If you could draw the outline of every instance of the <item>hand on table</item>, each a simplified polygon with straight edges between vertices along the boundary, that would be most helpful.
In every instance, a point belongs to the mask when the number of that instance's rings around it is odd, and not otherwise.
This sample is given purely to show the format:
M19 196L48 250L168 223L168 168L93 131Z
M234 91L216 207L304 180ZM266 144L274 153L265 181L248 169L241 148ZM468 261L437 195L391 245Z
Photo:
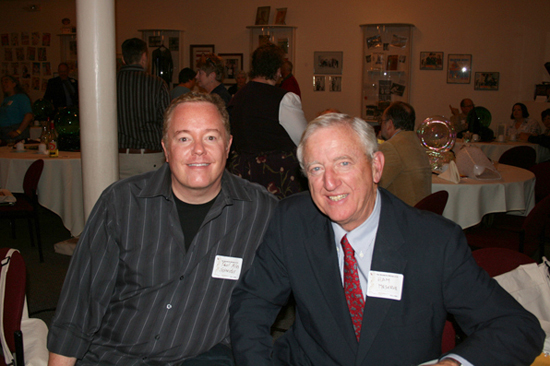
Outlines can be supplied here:
M13 130L15 131L10 131L8 134L9 137L14 138L15 138L20 135L17 131Z

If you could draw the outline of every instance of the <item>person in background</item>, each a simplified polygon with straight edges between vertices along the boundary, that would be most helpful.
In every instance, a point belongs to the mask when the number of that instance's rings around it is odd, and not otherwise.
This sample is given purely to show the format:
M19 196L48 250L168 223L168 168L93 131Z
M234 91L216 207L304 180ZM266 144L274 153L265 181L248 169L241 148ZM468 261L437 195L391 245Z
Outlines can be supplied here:
M207 93L218 94L227 105L231 99L231 96L225 87L222 83L225 76L225 71L223 59L213 53L204 55L198 60L197 65L198 70L196 76L198 86L206 90Z
M433 360L430 365L468 366L497 365L530 365L542 351L545 335L536 317L527 311L475 263L461 227L439 215L410 207L378 185L384 168L384 154L379 151L373 128L363 120L340 114L325 114L309 123L297 151L302 168L307 175L310 190L289 197L279 203L252 265L233 292L230 309L231 341L236 363L240 366L297 365L333 366L338 365L416 365ZM296 319L292 327L274 342L269 332L273 319L292 294L296 303ZM452 314L468 337L447 354L441 354L442 335L448 313Z
M295 94L274 86L280 75L284 52L281 48L273 44L269 43L259 47L253 52L251 65L250 80L233 98L228 107L233 135L233 148L228 167L231 172L246 179L261 184L278 197L282 198L302 190L301 174L295 153L296 147L307 124L299 97Z
M386 189L409 205L413 206L431 193L431 181L432 173L428 157L425 149L421 144L414 130L415 124L415 109L407 103L398 101L393 103L383 112L380 135L386 141L380 145L379 149L385 155L385 164L379 186Z
M90 365L125 365L234 366L230 348L228 307L232 291L252 262L256 250L263 237L277 200L262 187L239 178L224 170L231 142L229 119L224 103L218 96L191 92L176 99L165 113L163 144L167 161L160 169L116 182L105 190L95 205L74 253L48 337L50 366L79 364Z
M4 98L0 107L0 142L4 144L11 141L21 140L29 137L29 126L33 119L33 115L30 98L19 83L17 79L9 75L1 77L1 85Z
M289 61L284 61L281 67L281 71L282 79L280 85L280 87L290 92L293 92L301 98L301 93L299 85L296 79L292 73L293 69L293 64Z
M163 113L170 103L170 99L167 86L164 80L156 76L146 73L148 62L147 45L142 39L132 38L123 42L122 46L123 60L124 64L119 71L117 77L117 110L120 178L125 178L148 171L158 169L163 164L165 160L161 145L163 120Z
M540 127L539 123L535 119L529 118L529 113L526 106L522 103L516 103L513 107L511 115L511 121L508 127L508 131L507 132L508 136L517 135L519 140L523 141L527 141L529 136L536 135L540 134Z
M184 68L179 72L178 78L179 84L171 91L170 96L171 100L173 100L181 95L185 94L193 90L196 84L196 72L189 68Z
M541 114L541 119L546 129L539 135L534 135L528 136L528 142L535 143L550 149L550 109L545 109Z
M460 107L461 111L459 114L458 108L453 108L450 104L449 107L451 110L452 115L450 119L451 123L457 134L463 131L468 129L468 125L467 116L468 114L475 106L472 100L468 98L464 98L460 103Z
M69 77L69 66L65 63L60 63L58 67L58 76L48 80L46 91L44 95L44 99L51 101L56 109L57 111L58 109L70 106L78 106L79 99L78 98L78 82L76 79Z
M242 70L241 70L237 72L236 77L236 84L235 84L230 87L229 87L228 91L232 96L235 94L246 85L247 81L247 73Z

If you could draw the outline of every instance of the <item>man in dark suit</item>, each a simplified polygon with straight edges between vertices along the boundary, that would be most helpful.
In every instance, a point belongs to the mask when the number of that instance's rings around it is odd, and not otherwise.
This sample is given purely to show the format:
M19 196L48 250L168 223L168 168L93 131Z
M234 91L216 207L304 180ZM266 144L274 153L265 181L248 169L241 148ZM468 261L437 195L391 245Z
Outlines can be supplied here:
M302 168L308 176L310 192L293 195L280 202L252 266L234 292L230 309L232 346L237 365L328 365L416 365L431 360L438 365L528 365L541 353L544 335L537 319L525 310L475 263L459 226L437 215L412 208L378 186L384 166L384 154L379 151L373 129L362 120L341 114L327 114L319 117L308 125L297 152ZM271 324L292 293L296 302L296 319L294 325L273 344L269 332ZM468 337L447 355L441 355L441 339L447 313L452 313Z
M57 110L64 107L78 105L78 83L76 79L69 77L69 67L65 62L58 65L58 72L59 76L51 79L48 82L46 91L43 98L51 101L56 109Z

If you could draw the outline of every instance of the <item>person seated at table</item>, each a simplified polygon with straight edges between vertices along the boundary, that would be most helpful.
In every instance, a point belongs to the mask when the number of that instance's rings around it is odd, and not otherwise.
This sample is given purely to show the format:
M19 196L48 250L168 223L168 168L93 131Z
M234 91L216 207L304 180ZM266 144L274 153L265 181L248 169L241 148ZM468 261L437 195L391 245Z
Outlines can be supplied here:
M410 366L437 359L432 365L530 365L541 352L545 335L536 317L527 311L478 265L472 256L461 227L439 215L412 208L378 185L384 168L384 154L379 151L373 128L363 120L340 114L325 114L309 123L298 147L300 165L308 178L310 190L289 197L279 203L251 267L234 290L230 307L232 347L238 366L297 365L339 365ZM270 334L270 328L277 313L292 294L295 298L297 316L292 328L274 342ZM468 337L447 354L441 354L442 334L448 312L452 314Z
M521 141L527 141L529 136L536 135L540 134L541 131L539 123L535 119L529 118L529 113L525 104L521 103L514 104L510 118L512 119L508 127L508 136L515 136Z
M459 114L458 108L453 108L450 104L449 107L451 110L452 115L450 119L451 123L457 134L468 129L468 125L467 116L468 114L475 106L472 100L468 98L464 98L460 103L460 107L461 111Z
M58 76L48 80L47 87L43 98L52 102L56 110L70 106L78 106L79 101L78 92L78 82L76 79L69 77L69 68L68 64L63 62L58 65Z
M539 135L535 136L533 135L528 137L528 142L535 143L550 149L550 108L545 110L541 114L541 119L546 129Z
M1 78L2 90L4 97L3 101L0 107L0 140L2 143L24 139L29 137L29 126L33 119L33 115L30 98L25 91L16 78L10 75L6 75Z
M379 185L392 193L408 204L412 206L431 193L431 179L432 173L427 154L414 131L415 121L415 110L411 105L399 101L393 103L383 112L380 135L386 142L382 143L379 148L384 154L386 162Z
M173 100L181 95L185 94L193 90L196 84L196 72L189 68L183 68L178 75L179 83L170 93L171 100Z

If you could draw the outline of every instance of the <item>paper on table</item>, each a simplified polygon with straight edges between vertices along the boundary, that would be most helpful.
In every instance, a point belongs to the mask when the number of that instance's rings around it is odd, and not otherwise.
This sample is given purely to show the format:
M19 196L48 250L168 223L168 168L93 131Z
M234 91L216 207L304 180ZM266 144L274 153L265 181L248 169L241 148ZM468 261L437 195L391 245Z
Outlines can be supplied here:
M456 184L460 183L460 175L457 167L455 162L451 161L448 166L448 167L444 172L439 175L440 178L450 181Z
M17 201L16 198L9 190L5 189L0 189L0 204L4 204L13 205Z

